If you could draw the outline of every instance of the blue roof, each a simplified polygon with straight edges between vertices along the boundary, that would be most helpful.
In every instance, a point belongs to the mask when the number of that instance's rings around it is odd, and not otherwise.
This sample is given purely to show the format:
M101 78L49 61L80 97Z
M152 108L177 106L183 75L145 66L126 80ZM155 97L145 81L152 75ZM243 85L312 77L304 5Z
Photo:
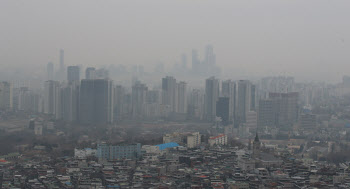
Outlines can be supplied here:
M169 142L171 143L167 143L156 145L154 146L159 146L159 149L162 150L169 148L171 148L179 146L180 145L174 142Z

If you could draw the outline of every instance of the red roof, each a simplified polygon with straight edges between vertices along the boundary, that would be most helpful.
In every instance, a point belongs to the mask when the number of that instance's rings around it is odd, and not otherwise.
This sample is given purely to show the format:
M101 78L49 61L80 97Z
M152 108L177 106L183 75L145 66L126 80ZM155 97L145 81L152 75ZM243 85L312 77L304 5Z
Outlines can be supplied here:
M222 134L214 137L210 137L210 139L215 139L225 136L225 134Z

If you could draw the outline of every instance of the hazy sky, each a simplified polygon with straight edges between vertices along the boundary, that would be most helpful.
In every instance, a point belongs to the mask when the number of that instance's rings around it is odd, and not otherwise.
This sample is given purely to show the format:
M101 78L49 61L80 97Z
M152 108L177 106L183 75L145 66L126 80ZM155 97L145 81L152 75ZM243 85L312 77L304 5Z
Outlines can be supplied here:
M217 59L217 64L234 74L251 75L265 75L282 74L291 75L305 79L327 79L333 81L340 80L343 74L350 74L350 0L215 0L211 1L201 0L179 0L175 1L163 0L127 0L123 1L109 0L0 0L0 68L27 65L46 65L48 61L53 61L57 68L59 48L64 48L66 56L66 65L77 65L142 64L146 67L158 61L164 62L168 67L179 60L182 53L187 53L188 57L192 48L196 48L203 56L204 46L209 43L213 44Z

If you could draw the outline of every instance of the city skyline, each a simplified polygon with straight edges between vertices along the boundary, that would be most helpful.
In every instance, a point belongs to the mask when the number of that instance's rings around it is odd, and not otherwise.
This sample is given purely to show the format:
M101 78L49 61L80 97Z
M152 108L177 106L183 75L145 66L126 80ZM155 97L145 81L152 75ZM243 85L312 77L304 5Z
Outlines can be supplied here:
M95 7L94 1L76 1L69 5L62 2L56 2L48 3L44 1L28 2L23 2L4 1L1 7L1 20L3 24L3 29L0 33L2 55L0 61L5 65L5 69L13 70L17 67L28 69L52 62L59 68L59 60L56 53L60 49L65 49L65 65L101 66L114 64L137 65L143 65L147 69L158 62L163 62L167 68L171 68L176 62L181 62L181 54L185 54L190 58L192 49L197 49L200 57L205 57L204 45L213 44L216 56L216 64L221 67L226 75L231 74L241 77L252 75L260 76L281 75L291 75L301 80L329 81L333 83L339 81L342 75L348 75L348 63L350 59L347 53L350 49L348 28L344 19L350 15L346 8L349 3L345 1L338 1L330 4L327 0L295 1L291 2L271 0L265 2L227 1L220 3L213 1L164 2L155 0L144 2L139 2L140 6L131 6L133 1L104 2ZM85 11L76 11L79 4L85 6ZM183 15L179 14L175 9L183 9ZM61 17L61 10L65 10L65 16ZM40 16L49 12L48 17ZM175 30L184 26L183 31ZM16 26L10 19L16 20ZM27 35L19 35L24 31ZM159 5L163 9L156 9ZM76 26L75 21L81 23ZM316 4L318 9L313 9ZM327 69L331 65L333 69ZM294 15L298 9L299 13ZM16 31L11 30L15 27Z

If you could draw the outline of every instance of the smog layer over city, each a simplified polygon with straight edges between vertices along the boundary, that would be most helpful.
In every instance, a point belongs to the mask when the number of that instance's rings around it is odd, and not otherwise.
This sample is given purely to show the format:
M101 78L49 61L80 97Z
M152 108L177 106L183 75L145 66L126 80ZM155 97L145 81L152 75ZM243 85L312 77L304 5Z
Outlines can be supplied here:
M341 0L126 0L1 0L0 5L0 189L147 189L267 189L350 188L350 1Z

